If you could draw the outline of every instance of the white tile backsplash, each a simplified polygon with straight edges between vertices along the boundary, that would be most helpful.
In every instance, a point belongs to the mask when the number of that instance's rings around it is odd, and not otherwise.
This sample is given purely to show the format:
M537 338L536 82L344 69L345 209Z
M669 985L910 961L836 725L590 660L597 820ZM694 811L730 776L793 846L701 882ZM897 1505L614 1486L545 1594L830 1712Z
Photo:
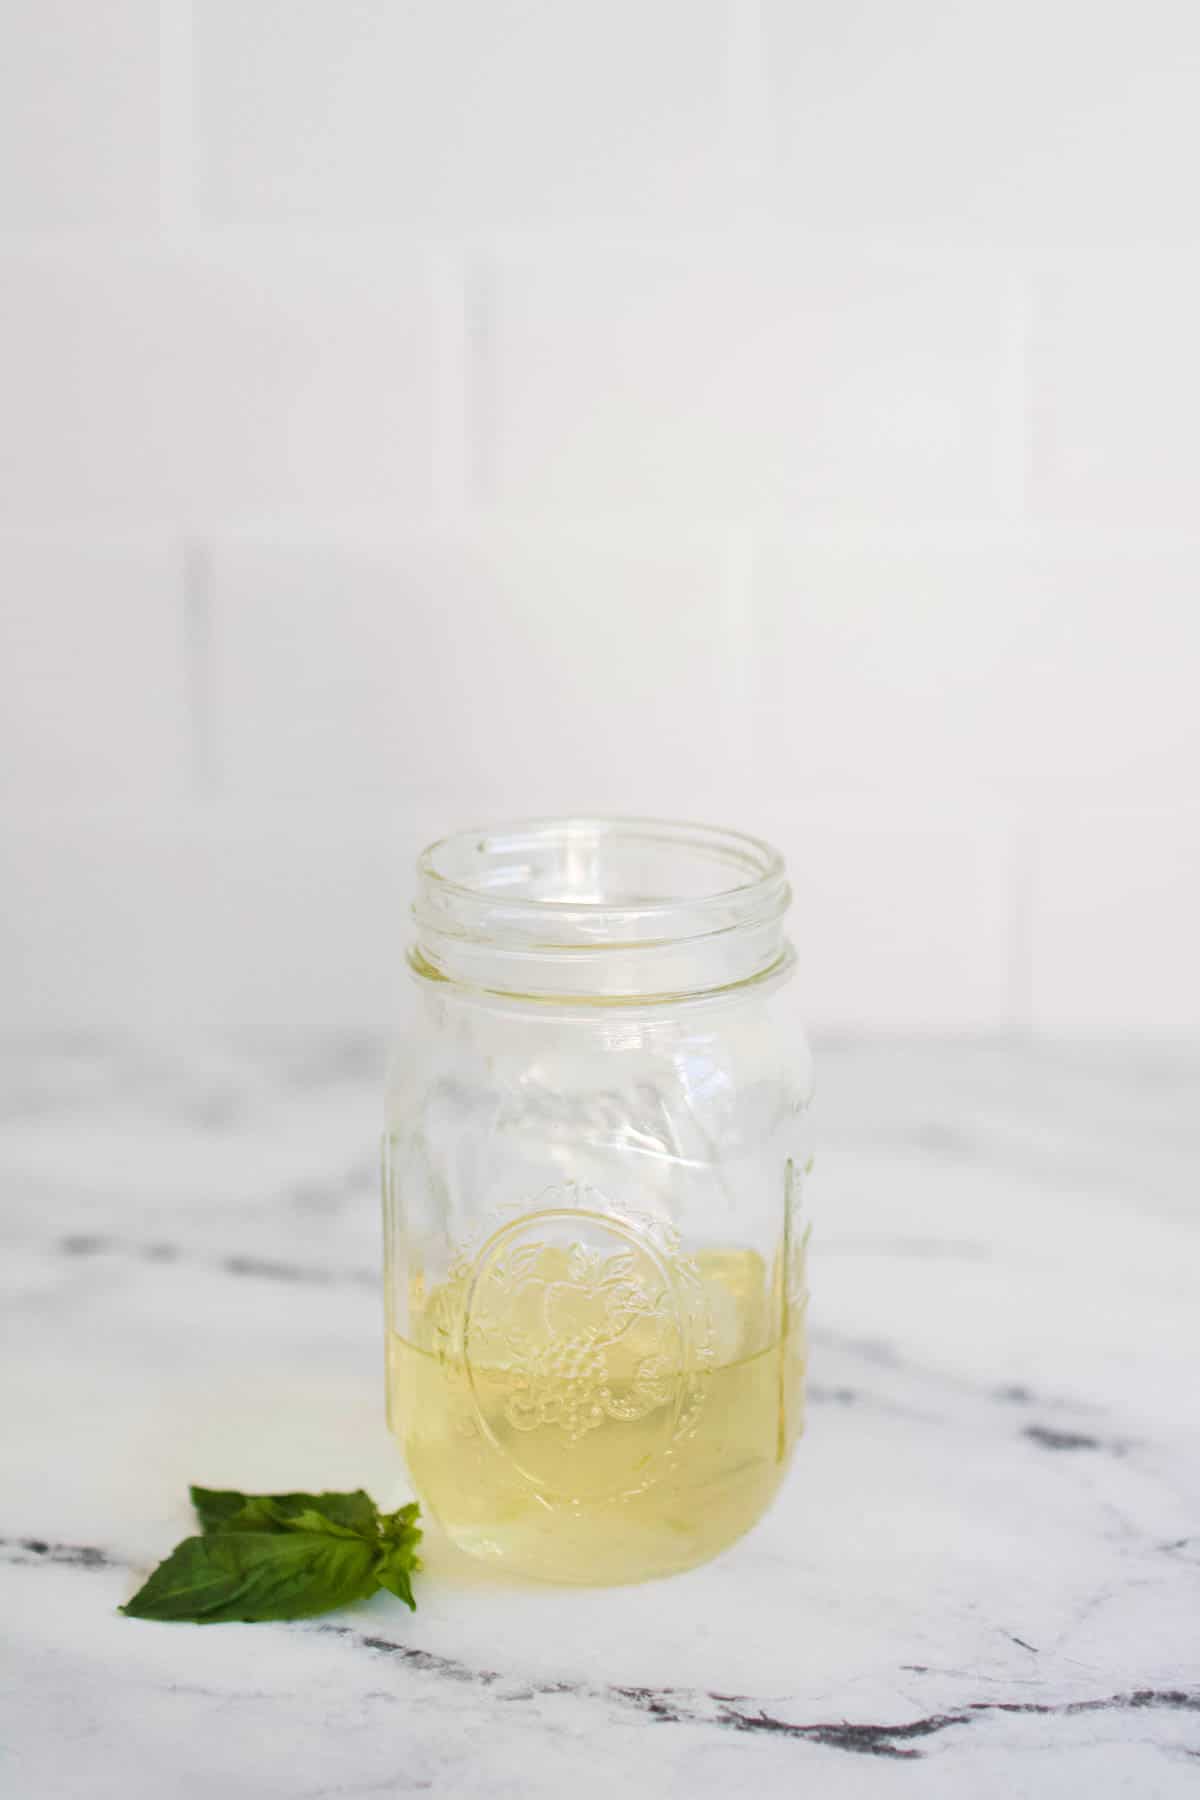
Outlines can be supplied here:
M229 245L217 240L189 250L182 265L196 319L197 367L193 384L194 429L203 453L193 514L207 523L272 518L304 523L314 515L377 509L397 519L421 519L429 507L435 390L433 296L423 267L382 247L262 243Z
M0 536L0 676L4 697L0 717L0 820L11 823L52 815L121 815L171 817L189 799L192 733L186 665L185 621L179 603L180 555L176 546L158 541L76 542Z
M1033 293L1030 346L1031 426L1030 505L1039 520L1128 529L1200 528L1200 232L1192 218L1192 252L1173 255L1086 257L1064 260L1037 272Z
M36 4L6 6L0 70L0 232L48 232L74 227L99 231L154 230L159 204L159 6L156 0L36 0Z
M754 714L759 758L808 794L832 790L875 794L906 810L918 802L931 821L971 801L979 815L1017 826L1074 811L1099 796L1137 808L1184 805L1194 793L1200 760L1200 712L1195 703L1195 674L1200 652L1200 545L1124 546L1052 541L1033 533L1004 533L973 543L862 533L762 540L754 563Z
M1200 29L1190 0L1152 0L1136 9L1081 0L1011 0L1003 6L946 4L946 0L805 0L762 0L772 177L780 214L797 232L907 244L1038 247L1195 245L1196 80L1200 70Z
M952 258L897 260L818 253L787 255L736 246L716 254L604 252L553 259L497 261L493 273L490 499L529 512L667 509L684 517L710 512L733 517L1009 517L1019 492L1011 445L1022 398L1011 381L1023 314L1010 282Z
M1055 820L1038 845L1032 941L1033 1024L1045 1032L1152 1035L1195 1035L1200 1014L1200 962L1195 953L1196 922L1200 915L1200 815L1194 801L1176 810L1148 805L1140 809L1094 807Z
M421 270L388 257L321 246L213 241L186 250L53 248L36 255L0 254L0 385L7 402L0 414L0 527L60 522L212 529L214 524L388 506L398 517L418 515L429 503L433 396L431 295Z
M8 1032L102 1030L130 1036L166 1035L183 1028L221 1029L237 1022L233 1011L216 1003L227 987L211 925L221 915L217 881L208 878L209 864L184 830L134 817L93 817L82 803L77 813L38 820L0 818L0 858L4 871L4 905L0 913L0 966L4 970L5 1028Z
M987 9L771 0L439 0L111 0L8 8L0 84L0 842L6 878L0 970L11 1027L383 1024L396 1003L410 865L418 845L452 826L521 812L603 809L709 817L777 837L792 863L803 997L823 1028L1200 1030L1194 964L1200 496L1200 246L1192 187L1200 152L1200 10L1176 0L1098 9L1070 0Z
M231 544L218 547L214 568L214 682L217 750L222 788L294 815L351 813L366 822L388 818L393 808L440 808L443 825L564 809L697 813L731 787L727 753L733 702L722 564L699 550L486 533L463 539L433 538L374 548Z
M398 6L391 0L206 0L195 8L194 92L196 203L200 216L215 222L363 223L427 235L594 230L705 228L731 205L733 186L726 138L726 73L730 0L611 0L598 7L575 0L424 0Z
M1174 808L1195 808L1200 767L1200 709L1197 705L1197 671L1200 666L1200 545L1039 548L1030 556L1031 632L1025 668L1014 690L1014 749L1023 761L1026 784L1047 820L1100 802L1155 814Z
M152 244L138 244L125 255L104 245L76 244L30 253L0 245L0 513L0 527L56 526L64 521L106 526L166 521L184 509L191 484L187 463L194 452L185 431L189 369L196 369L191 320L177 266Z
M760 548L754 574L754 710L760 759L807 806L820 806L829 792L872 795L884 813L957 819L966 802L1004 822L1021 753L1013 701L1026 675L1029 651L1030 585L1027 559L1014 539L967 545L913 545L888 536L860 535L837 542L768 540Z
M788 858L795 894L790 930L797 954L797 990L802 1012L817 1030L967 1032L1024 1025L1014 985L1014 948L1008 888L1012 873L1009 838L1001 825L986 824L964 814L931 827L920 805L901 808L864 794L776 799L771 831Z

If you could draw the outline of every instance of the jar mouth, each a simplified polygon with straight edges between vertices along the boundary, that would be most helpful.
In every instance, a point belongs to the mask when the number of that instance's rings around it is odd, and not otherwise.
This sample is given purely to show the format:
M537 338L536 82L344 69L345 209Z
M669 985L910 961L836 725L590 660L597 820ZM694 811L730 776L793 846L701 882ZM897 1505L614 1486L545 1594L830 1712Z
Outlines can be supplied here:
M790 896L782 857L770 845L744 833L702 825L638 818L566 817L529 820L451 835L431 845L417 861L417 955L430 973L511 993L615 997L681 990L662 985L686 975L697 992L759 974L783 952L782 921Z

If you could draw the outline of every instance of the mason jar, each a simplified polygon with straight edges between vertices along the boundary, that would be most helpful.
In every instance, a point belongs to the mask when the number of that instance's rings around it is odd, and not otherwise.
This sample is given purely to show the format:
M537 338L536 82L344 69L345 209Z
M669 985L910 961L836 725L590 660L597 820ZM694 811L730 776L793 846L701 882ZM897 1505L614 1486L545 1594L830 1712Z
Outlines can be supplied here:
M766 844L732 831L640 820L563 818L447 837L419 858L410 965L416 994L415 1023L394 1056L387 1096L384 1168L388 1416L422 1505L462 1550L540 1578L587 1583L627 1582L680 1570L712 1556L755 1524L781 1485L803 1423L806 1230L802 1210L811 1060L790 997L793 954L783 930L789 892L781 857Z

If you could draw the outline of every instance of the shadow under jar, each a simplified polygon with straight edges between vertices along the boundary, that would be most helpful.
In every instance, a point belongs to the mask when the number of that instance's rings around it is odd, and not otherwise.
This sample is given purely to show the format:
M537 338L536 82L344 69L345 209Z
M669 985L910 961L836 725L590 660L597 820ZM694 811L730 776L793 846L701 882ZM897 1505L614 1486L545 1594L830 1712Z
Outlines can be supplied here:
M811 1060L788 996L793 956L782 929L789 893L781 858L765 843L724 830L637 820L559 819L462 834L437 843L419 859L413 950L417 1019L394 1058L387 1097L384 1172L389 1419L423 1504L462 1549L539 1578L584 1583L623 1583L678 1571L709 1558L755 1524L780 1486L803 1422L805 1239L801 1200Z

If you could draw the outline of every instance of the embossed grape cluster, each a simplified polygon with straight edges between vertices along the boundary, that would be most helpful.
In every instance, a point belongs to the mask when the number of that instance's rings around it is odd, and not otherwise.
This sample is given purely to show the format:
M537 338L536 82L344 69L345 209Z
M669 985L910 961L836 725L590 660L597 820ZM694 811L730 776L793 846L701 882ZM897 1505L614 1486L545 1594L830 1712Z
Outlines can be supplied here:
M608 1372L605 1348L590 1334L579 1334L542 1347L530 1360L528 1388L520 1394L511 1396L505 1411L511 1423L519 1429L530 1430L542 1425L557 1425L572 1442L603 1423Z

